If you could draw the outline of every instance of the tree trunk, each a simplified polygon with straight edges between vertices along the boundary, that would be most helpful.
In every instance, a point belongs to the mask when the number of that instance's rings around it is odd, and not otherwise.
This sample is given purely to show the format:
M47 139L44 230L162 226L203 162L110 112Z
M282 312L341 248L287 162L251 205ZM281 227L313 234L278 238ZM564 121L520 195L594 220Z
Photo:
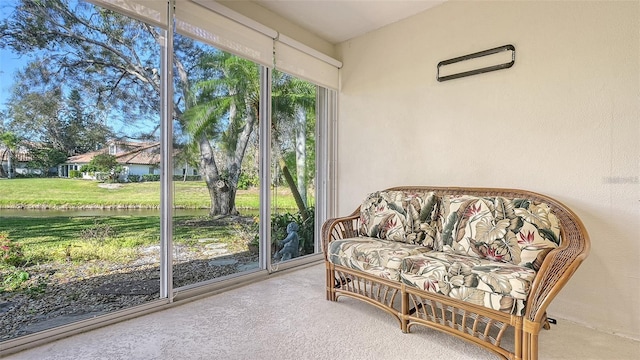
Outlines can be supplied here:
M291 191L297 206L300 213L303 217L303 220L306 220L306 212L304 211L306 207L299 192L287 166L282 158L280 158L279 163L286 181Z
M247 105L246 113L247 115L246 122L238 137L235 147L235 151L226 154L226 159L222 163L227 165L222 176L216 164L213 148L204 134L199 137L198 141L198 145L200 152L200 169L207 186L209 192L211 203L209 215L213 217L239 214L235 204L235 200L242 162L252 131L255 126L258 115L257 110L253 111L249 105ZM232 105L230 111L230 118L235 117L235 106ZM251 103L247 100L247 104Z
M238 215L239 213L236 208L235 204L236 186L232 186L223 180L218 180L214 186L209 188L212 205L209 215L213 217L232 215Z
M14 177L13 158L13 153L10 148L8 151L8 155L7 160L8 158L7 165L8 163L7 170L8 176L7 174L8 179L12 179Z
M295 123L296 127L295 132L295 146L296 162L297 184L297 189L305 208L307 204L307 192L306 169L306 110L301 106L296 106Z
M200 157L200 161L199 168L203 178L207 186L211 202L209 214L211 217L224 214L220 205L223 199L219 198L217 187L217 183L220 179L219 173L215 162L213 150L205 134L201 134L198 139L198 145Z
M2 160L7 152L7 150L6 150L1 154L0 155L0 178L4 177L8 177L7 172L5 172L4 168L2 165Z

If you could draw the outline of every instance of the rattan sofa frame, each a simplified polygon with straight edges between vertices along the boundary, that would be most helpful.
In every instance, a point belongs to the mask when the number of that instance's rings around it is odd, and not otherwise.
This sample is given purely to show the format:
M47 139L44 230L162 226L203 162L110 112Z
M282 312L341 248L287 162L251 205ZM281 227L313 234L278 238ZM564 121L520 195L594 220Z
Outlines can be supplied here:
M360 207L346 217L330 219L323 224L322 237L326 268L326 300L337 301L340 296L346 296L364 301L385 311L397 319L402 331L408 333L413 325L422 325L454 335L483 347L506 359L536 360L538 356L538 336L541 328L549 328L546 313L548 306L571 277L590 251L590 241L584 225L575 213L560 202L550 197L530 191L514 189L488 188L406 186L390 188L386 190L420 190L433 191L438 195L449 195L499 196L507 198L522 198L547 203L560 222L561 245L546 256L532 284L526 303L525 313L521 316L513 315L415 288L399 282L385 279L360 271L331 263L328 259L328 245L334 240L357 237L360 224Z

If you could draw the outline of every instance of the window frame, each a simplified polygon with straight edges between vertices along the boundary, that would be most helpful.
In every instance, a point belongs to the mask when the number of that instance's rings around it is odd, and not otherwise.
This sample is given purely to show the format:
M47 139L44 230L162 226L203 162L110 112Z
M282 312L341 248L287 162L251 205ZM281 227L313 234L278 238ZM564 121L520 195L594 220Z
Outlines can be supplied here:
M160 281L160 297L156 300L89 319L64 325L2 342L0 357L38 345L136 317L148 313L191 301L195 298L264 279L271 273L321 261L323 259L321 241L321 225L326 219L335 215L337 105L338 69L341 65L332 64L337 69L331 70L333 78L326 81L317 81L302 74L291 73L319 86L316 104L316 176L315 253L279 264L277 269L272 268L270 251L261 251L258 270L195 284L177 289L173 289L172 276L173 199L172 128L172 102L166 99L173 99L173 69L167 64L173 64L173 34L175 30L175 5L189 3L184 0L166 0L166 23L161 17L159 22L157 14L165 14L163 10L145 8L144 12L135 12L136 6L129 8L120 8L121 4L145 5L149 2L142 0L131 0L125 3L115 0L88 0L93 3L155 26L159 26L163 33L161 48L161 131L161 161L160 170L161 178ZM271 72L275 64L260 63L261 84L260 121L260 171L267 176L261 176L260 209L261 218L270 220L270 168L271 138L270 134L271 112ZM264 249L271 249L270 221L260 221L260 238ZM115 155L117 144L110 144L108 153ZM273 50L280 34L276 32L273 38ZM239 15L231 12L218 15L235 17ZM79 169L78 165L70 165L69 169ZM205 9L214 13L214 9ZM193 169L195 176L198 171ZM150 168L150 173L156 172Z

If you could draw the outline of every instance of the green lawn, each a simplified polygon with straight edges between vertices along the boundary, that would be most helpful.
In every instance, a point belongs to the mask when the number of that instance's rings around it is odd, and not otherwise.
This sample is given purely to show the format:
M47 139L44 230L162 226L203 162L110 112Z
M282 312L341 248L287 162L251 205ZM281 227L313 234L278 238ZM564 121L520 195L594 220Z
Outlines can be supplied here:
M100 259L118 262L125 262L135 258L137 247L158 244L160 237L160 215L124 215L107 211L103 216L68 216L60 215L29 217L0 216L0 233L6 233L11 241L21 244L25 257L31 263L45 263L51 261L87 261ZM90 208L108 206L158 208L160 203L160 182L117 184L112 188L101 187L98 182L85 180L53 178L39 179L22 179L0 180L0 208L20 208L24 207L47 208ZM174 217L174 241L179 244L196 247L198 238L216 238L228 243L230 250L241 250L256 229L230 222L216 224L206 217ZM204 182L174 182L174 207L208 209L210 204L208 192ZM238 190L235 203L238 209L259 210L259 190ZM272 191L273 202L280 211L297 212L295 202L287 187Z
M137 216L121 215L96 217L88 216L66 217L62 216L50 217L10 217L0 218L0 233L6 233L11 240L21 244L26 259L33 263L43 263L51 261L73 261L106 260L118 262L125 262L133 259L136 254L135 248L141 246L158 245L160 240L160 216ZM196 245L199 238L216 238L229 245L230 250L241 250L246 243L245 239L240 238L239 225L230 225L220 226L206 220L206 218L196 219L189 217L175 217L174 222L174 234L173 239L175 243L189 246ZM198 226L192 226L195 221Z
M101 187L99 182L86 180L57 178L32 178L22 179L0 180L0 208L31 207L71 207L112 206L123 206L153 208L159 207L160 201L160 182L153 182L114 184L114 188ZM175 181L174 186L174 205L178 208L200 208L207 209L210 205L209 195L205 183L198 181L181 182ZM236 208L241 209L259 209L259 191L254 190L239 190L236 195ZM295 203L286 186L279 188L276 198L279 208L296 209Z

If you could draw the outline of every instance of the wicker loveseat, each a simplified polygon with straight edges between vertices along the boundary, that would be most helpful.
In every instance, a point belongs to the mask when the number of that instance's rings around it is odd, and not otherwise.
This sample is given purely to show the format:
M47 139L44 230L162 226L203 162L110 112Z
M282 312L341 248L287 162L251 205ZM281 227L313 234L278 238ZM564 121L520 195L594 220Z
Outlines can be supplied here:
M508 189L424 187L397 187L370 194L350 216L325 221L322 231L327 277L327 300L337 301L339 296L348 296L365 301L386 311L398 319L402 332L409 332L412 325L421 325L447 332L480 345L507 359L538 359L538 335L541 327L549 328L546 312L547 307L588 254L590 247L588 235L581 221L571 210L552 198L528 191Z

